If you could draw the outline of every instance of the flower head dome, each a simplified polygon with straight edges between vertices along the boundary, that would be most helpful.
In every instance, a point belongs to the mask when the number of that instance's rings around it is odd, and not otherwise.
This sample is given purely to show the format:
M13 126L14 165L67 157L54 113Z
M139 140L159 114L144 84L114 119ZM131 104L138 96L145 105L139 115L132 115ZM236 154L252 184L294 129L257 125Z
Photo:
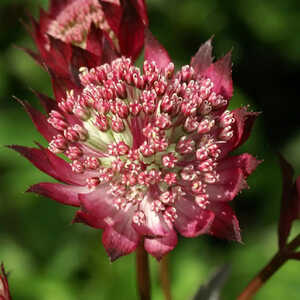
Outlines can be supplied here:
M246 178L256 168L258 161L248 153L230 157L230 152L242 144L248 137L257 114L242 107L231 112L226 108L232 95L231 64L230 53L213 64L211 55L212 49L210 40L203 44L188 66L183 66L177 73L166 51L150 33L146 30L145 59L142 69L134 66L130 58L123 57L113 59L108 63L93 68L81 67L79 74L81 90L70 90L56 103L42 97L48 112L47 118L26 104L26 108L40 131L49 142L48 149L40 149L12 146L43 171L64 183L42 183L32 186L29 191L48 196L62 203L80 207L73 222L82 222L94 227L103 229L103 244L112 260L134 251L139 243L143 241L145 249L159 259L176 246L178 233L186 237L193 237L203 234L210 234L223 238L241 241L238 219L228 203L247 185ZM65 154L68 160L57 157L61 153Z

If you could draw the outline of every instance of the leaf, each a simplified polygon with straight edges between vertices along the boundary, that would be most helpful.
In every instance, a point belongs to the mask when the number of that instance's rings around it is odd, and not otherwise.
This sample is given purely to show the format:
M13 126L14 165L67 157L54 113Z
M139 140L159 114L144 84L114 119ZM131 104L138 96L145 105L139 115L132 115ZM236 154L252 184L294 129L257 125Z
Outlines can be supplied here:
M212 275L208 282L204 285L201 285L193 299L194 300L218 300L222 289L230 274L231 270L230 266L228 265L224 265Z

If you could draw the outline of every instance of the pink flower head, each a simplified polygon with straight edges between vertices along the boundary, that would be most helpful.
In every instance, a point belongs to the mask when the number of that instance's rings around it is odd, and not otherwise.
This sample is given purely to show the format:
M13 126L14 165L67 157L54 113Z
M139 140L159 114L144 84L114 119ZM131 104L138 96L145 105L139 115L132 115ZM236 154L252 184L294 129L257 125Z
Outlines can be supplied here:
M108 61L113 57L124 55L134 60L138 57L142 49L144 41L144 29L148 22L145 1L143 0L50 0L50 4L49 11L40 10L40 18L38 22L31 17L32 29L29 29L38 49L38 53L26 48L23 49L48 71L51 75L55 93L58 85L63 89L64 94L66 89L74 89L74 84L78 86L77 75L80 66L94 67Z
M66 90L77 90L82 88L78 76L78 71L82 66L90 68L95 67L110 61L118 56L123 55L135 60L140 53L144 42L144 29L148 22L146 8L144 0L101 0L50 0L49 12L40 11L40 17L39 22L31 18L33 30L29 29L36 44L38 49L38 54L29 49L23 49L50 73L53 87L56 98L64 97Z
M42 56L44 51L51 50L49 43L48 36L59 40L88 50L97 55L98 53L103 34L117 52L135 59L139 54L143 46L144 27L148 22L145 0L125 0L121 1L117 0L50 0L50 4L48 12L41 9L39 23L32 19L33 27L33 35Z
M0 300L9 300L11 299L10 295L8 282L7 279L7 274L5 272L4 266L5 265L1 264L0 271Z
M29 159L35 166L63 183L40 183L32 186L29 191L44 195L64 204L80 207L73 222L83 222L93 227L103 229L103 244L112 261L133 251L142 241L147 252L159 259L176 246L178 233L186 237L195 237L205 233L232 240L241 241L238 221L229 203L242 189L247 187L246 179L259 163L254 157L246 153L235 156L228 155L247 140L257 114L242 107L232 111L226 110L233 92L231 74L231 57L230 53L214 63L212 59L212 48L210 40L200 47L190 64L175 72L174 67L166 51L150 33L146 30L145 59L142 69L134 66L130 58L122 57L94 68L81 68L79 76L81 90L70 90L56 103L43 96L39 95L48 113L48 118L35 110L28 103L24 105L38 129L49 142L48 148L29 148L18 146L10 146ZM60 158L57 154L64 154L70 161Z

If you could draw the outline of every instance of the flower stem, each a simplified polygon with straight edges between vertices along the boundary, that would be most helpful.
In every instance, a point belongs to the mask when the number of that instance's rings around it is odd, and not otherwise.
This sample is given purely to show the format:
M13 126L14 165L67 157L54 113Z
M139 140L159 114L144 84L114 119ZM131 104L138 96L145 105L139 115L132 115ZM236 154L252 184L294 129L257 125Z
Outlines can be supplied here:
M295 239L294 239L285 247L279 250L270 261L252 280L238 297L237 300L246 300L251 299L255 294L272 275L289 259L294 250L300 246L300 234L298 234Z
M150 280L150 273L149 268L148 255L143 246L142 242L138 247L136 251L136 262L137 280L139 299L142 300L150 300L151 298L150 287L151 289Z
M167 255L163 257L160 263L160 275L161 283L165 299L166 300L172 300L171 293L171 289L169 276L168 267L169 263L168 262L168 257Z

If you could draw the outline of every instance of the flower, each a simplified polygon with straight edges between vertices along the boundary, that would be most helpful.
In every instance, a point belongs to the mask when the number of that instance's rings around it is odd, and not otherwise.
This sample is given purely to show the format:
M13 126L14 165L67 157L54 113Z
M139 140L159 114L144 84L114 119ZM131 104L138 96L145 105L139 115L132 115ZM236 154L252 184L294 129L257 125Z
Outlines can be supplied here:
M0 300L9 300L11 299L9 289L7 278L7 274L5 272L4 266L5 265L1 264L0 273Z
M247 140L258 113L248 111L243 107L232 111L226 110L233 92L231 74L231 53L213 63L211 40L202 45L189 64L176 72L167 52L146 29L145 50L145 59L142 70L134 66L130 58L120 57L94 68L82 67L78 76L82 90L69 90L57 103L39 95L48 113L48 119L28 104L24 104L37 128L49 142L49 147L30 148L19 146L10 146L28 159L38 168L63 183L40 183L32 186L29 191L44 195L64 204L81 207L73 220L104 230L102 237L103 244L112 261L135 250L142 241L147 252L159 259L177 245L177 233L187 237L195 237L206 233L222 238L241 241L239 223L229 203L241 190L247 187L246 179L260 162L247 153L235 156L228 155ZM62 159L56 154L64 154L70 161Z
M137 58L142 49L144 41L144 29L148 22L146 7L144 0L100 0L50 0L49 12L40 9L40 18L38 22L33 18L31 18L32 28L28 28L35 42L38 49L38 53L26 48L22 48L50 73L55 94L57 99L65 94L67 89L76 89L81 84L78 80L78 69L82 66L90 67L95 67L121 55L125 55L133 60Z
M68 44L72 44L88 50L94 54L98 54L103 34L117 52L134 59L138 56L143 46L144 26L148 24L148 19L144 0L125 0L121 1L117 0L50 0L49 11L47 12L41 9L39 23L32 19L33 29L32 35L42 56L44 51L50 50L48 36L55 38Z

